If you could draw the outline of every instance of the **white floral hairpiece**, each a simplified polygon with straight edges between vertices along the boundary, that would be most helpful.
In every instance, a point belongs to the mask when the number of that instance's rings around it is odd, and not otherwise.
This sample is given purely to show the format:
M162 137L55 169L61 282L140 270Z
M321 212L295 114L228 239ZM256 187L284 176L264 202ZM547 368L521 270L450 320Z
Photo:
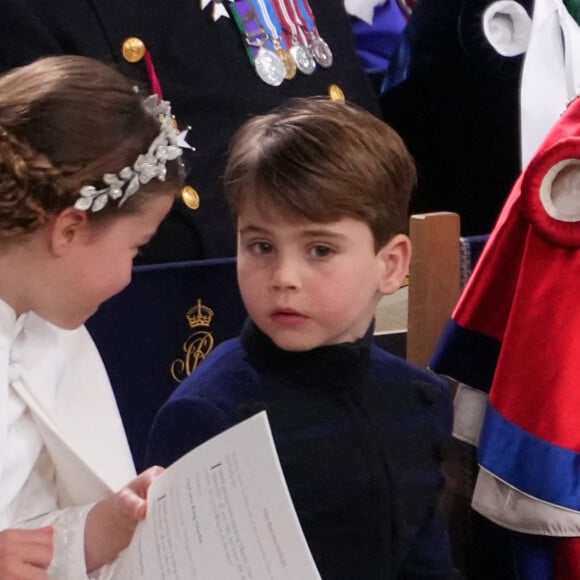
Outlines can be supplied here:
M73 206L78 210L97 212L104 208L110 199L118 200L118 207L138 191L141 184L145 184L154 179L164 181L167 173L166 162L181 157L184 148L193 149L186 141L188 129L180 132L177 128L172 117L170 103L161 99L155 94L144 99L143 103L146 110L159 119L160 123L160 133L151 144L147 152L139 156L132 167L126 166L118 174L110 173L105 173L101 180L108 186L98 190L94 185L83 186L80 190L80 196Z

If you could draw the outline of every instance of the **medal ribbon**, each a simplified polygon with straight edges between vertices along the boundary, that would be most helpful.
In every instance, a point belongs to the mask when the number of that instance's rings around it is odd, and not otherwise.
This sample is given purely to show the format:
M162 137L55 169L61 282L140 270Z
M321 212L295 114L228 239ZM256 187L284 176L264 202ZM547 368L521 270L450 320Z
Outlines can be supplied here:
M291 0L272 0L284 30L284 35L287 39L289 38L288 44L291 45L298 41L305 46L309 45L302 29L301 22L296 11L294 4Z
M312 50L314 58L318 64L325 68L331 67L333 60L332 53L328 45L321 37L317 28L311 8L309 4L308 0L293 0L298 8L299 14L306 26L306 30L310 37L308 45Z
M254 7L250 4L249 0L237 0L229 4L230 11L243 39L250 62L254 65L256 55L259 48L267 38L267 33L260 23Z
M313 14L308 3L308 0L290 0L298 23L301 28L309 33L313 36L318 37L318 33Z
M284 0L272 0L272 3L278 15L278 19L282 24L283 35L290 47L298 37L299 30L290 16L288 9Z
M286 48L286 44L282 32L282 26L271 4L264 1L266 0L253 0L254 7L263 26L268 32L270 37L273 41L275 47L277 43L284 48Z
M159 99L163 99L162 87L156 72L152 58L148 49L146 49L144 57L146 66L147 73L151 84L152 92L158 95Z
M306 15L309 27L310 28L317 31L317 27L315 23L315 19L313 13L309 4L308 0L298 0L299 5Z

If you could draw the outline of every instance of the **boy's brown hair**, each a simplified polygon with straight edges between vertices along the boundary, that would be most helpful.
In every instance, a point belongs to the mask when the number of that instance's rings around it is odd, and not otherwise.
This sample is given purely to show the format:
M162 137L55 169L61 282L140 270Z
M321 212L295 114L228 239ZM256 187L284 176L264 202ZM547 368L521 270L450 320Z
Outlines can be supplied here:
M256 203L258 208L278 210L295 217L323 223L349 217L363 221L368 224L373 234L377 251L396 234L407 232L409 199L416 182L416 170L412 159L402 140L393 129L370 113L354 105L317 97L296 99L269 114L255 117L243 125L234 136L224 176L225 188L231 209L238 215L247 199Z

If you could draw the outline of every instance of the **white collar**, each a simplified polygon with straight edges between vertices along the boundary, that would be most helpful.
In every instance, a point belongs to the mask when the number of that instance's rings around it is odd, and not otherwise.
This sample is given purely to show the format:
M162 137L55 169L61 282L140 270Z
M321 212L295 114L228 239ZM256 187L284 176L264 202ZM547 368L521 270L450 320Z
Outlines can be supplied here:
M6 441L8 425L8 396L9 366L11 347L14 338L18 332L17 323L17 317L15 312L10 305L0 298L0 488L3 477L3 469L6 461L4 453L6 449ZM6 526L5 515L5 506L3 501L0 501L0 530Z

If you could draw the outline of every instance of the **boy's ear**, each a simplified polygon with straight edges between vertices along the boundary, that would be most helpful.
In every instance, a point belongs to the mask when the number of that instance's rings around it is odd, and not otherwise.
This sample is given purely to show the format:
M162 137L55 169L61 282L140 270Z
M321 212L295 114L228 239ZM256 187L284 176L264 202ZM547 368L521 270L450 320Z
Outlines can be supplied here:
M58 256L62 256L77 242L84 236L89 225L89 221L86 212L78 210L73 207L68 207L58 214L51 225L49 242L51 251Z
M409 266L411 255L411 241L406 235L398 234L382 247L377 254L381 264L381 268L379 284L379 290L384 296L395 292L402 286L409 271Z

